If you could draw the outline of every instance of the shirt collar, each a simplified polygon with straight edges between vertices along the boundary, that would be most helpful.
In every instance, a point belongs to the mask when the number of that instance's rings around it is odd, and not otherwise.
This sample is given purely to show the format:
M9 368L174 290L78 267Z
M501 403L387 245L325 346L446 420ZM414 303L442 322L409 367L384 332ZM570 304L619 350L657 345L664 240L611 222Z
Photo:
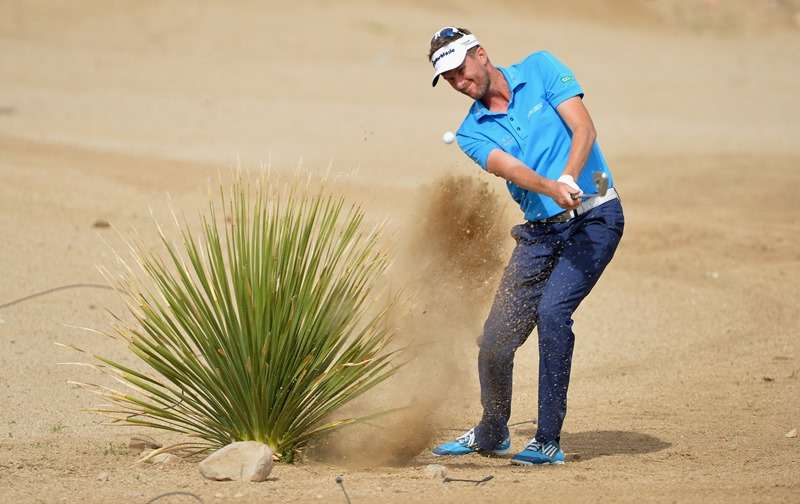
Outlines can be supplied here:
M518 89L527 83L527 78L514 66L509 67L497 67L499 71L503 74L508 84L511 91L510 103L513 102L514 95ZM483 116L504 115L504 113L494 112L490 111L480 100L475 100L475 109L474 111L476 119L480 120Z

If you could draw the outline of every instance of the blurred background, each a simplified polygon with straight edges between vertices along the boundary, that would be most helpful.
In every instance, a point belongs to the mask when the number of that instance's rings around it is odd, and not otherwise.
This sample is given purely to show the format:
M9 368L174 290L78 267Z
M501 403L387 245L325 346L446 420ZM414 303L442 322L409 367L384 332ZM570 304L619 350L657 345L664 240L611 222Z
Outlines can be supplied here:
M417 179L468 162L454 147L446 148L439 141L444 130L456 129L469 103L444 86L430 89L427 47L431 35L440 25L462 25L476 32L496 65L511 65L535 50L548 49L572 67L587 91L586 101L599 127L599 140L608 156L742 152L784 154L794 151L800 114L794 98L800 22L800 2L772 0L621 0L553 2L401 1L200 2L188 0L149 1L3 1L0 19L0 111L0 133L5 137L170 158L219 162L243 161L293 165L301 158L309 169L356 169L373 184L385 178L383 167L392 165L392 183Z

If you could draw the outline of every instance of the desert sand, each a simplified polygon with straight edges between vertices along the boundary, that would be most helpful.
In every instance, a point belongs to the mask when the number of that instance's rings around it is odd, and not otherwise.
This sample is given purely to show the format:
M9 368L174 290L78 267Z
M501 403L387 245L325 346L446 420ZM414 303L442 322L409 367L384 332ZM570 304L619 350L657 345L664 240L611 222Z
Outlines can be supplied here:
M0 17L0 304L59 285L103 282L96 266L110 266L119 234L156 242L150 213L169 222L169 207L192 217L204 211L218 176L239 168L328 176L330 187L365 206L370 223L388 220L386 245L397 258L390 281L423 292L400 321L401 337L431 343L417 368L374 392L375 405L423 400L413 419L384 427L348 449L312 455L296 465L277 465L269 481L258 484L204 482L195 464L137 465L126 444L134 433L170 440L159 432L109 426L102 417L85 412L98 399L66 382L105 380L87 369L59 364L85 358L54 343L68 343L130 363L136 362L119 342L78 328L108 329L108 310L123 310L113 291L85 288L58 292L0 309L0 502L145 502L166 491L193 492L207 502L346 502L334 476L342 473L351 502L590 502L798 502L800 498L800 438L784 436L800 426L800 236L797 189L800 185L799 7L796 2L633 1L563 2L558 7L520 1L342 2L2 1ZM500 181L482 172L440 135L457 127L469 104L444 86L431 89L426 44L435 28L450 23L475 30L496 64L510 64L536 50L549 49L572 67L581 83L626 210L626 232L613 263L575 316L576 347L563 445L569 462L560 467L518 468L501 458L434 459L426 448L470 427L480 414L475 343L491 297L497 266L490 262L483 287L451 283L448 298L426 287L424 270L442 263L442 250L420 238L444 176L466 177L495 191L502 213L495 217L501 252L506 257L514 244L506 231L521 218ZM537 353L534 336L517 354L512 424L512 442L518 449L535 433ZM429 463L444 463L453 478L495 478L480 486L429 479L422 470ZM188 496L172 496L158 502L192 502Z

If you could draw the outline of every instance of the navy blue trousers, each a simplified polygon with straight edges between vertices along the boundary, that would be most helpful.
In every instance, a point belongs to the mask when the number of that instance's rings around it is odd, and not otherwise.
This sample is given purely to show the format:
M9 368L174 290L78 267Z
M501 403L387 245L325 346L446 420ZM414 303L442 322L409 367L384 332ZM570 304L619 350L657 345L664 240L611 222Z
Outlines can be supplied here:
M513 227L511 235L516 241L516 246L504 273L481 337L478 363L483 411L482 419L475 432L479 450L490 450L508 434L507 424L511 414L513 363L515 353L537 325L539 341L539 375L537 440L544 443L559 439L567 407L567 396L574 342L572 314L591 290L612 258L623 233L624 217L619 198L605 203L567 222L561 223L542 223L528 222Z

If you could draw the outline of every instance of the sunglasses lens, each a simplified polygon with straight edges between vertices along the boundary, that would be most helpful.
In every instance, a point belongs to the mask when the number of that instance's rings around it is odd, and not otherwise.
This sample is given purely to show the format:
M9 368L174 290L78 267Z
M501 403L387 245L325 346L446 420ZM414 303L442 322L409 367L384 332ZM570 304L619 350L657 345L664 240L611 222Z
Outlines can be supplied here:
M446 37L451 37L461 32L457 29L452 27L445 27L435 34L434 38Z

